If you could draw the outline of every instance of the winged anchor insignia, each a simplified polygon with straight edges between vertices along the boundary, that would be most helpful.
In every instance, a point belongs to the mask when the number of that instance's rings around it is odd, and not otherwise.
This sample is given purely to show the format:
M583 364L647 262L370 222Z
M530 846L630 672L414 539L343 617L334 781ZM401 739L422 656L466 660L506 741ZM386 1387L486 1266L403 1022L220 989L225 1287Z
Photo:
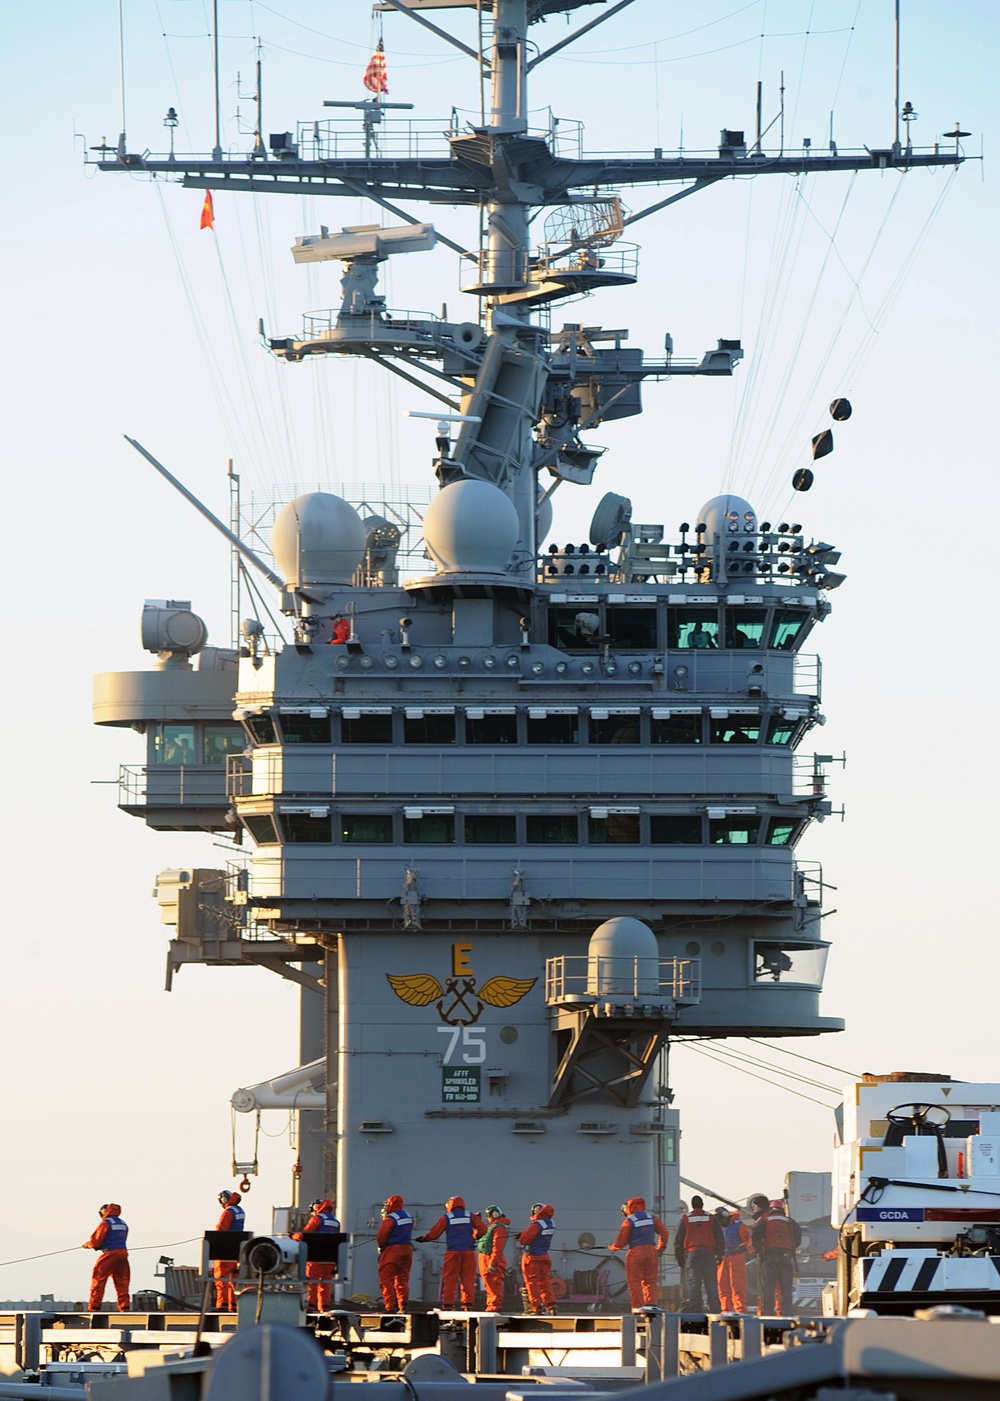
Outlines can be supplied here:
M478 1021L486 1004L500 1008L507 1008L516 1004L532 989L537 979L521 979L500 975L492 976L477 990L475 977L447 977L443 986L433 975L425 973L397 975L387 973L386 977L396 995L409 1006L424 1007L436 1001L438 1014L443 1022L452 1025L471 1025Z

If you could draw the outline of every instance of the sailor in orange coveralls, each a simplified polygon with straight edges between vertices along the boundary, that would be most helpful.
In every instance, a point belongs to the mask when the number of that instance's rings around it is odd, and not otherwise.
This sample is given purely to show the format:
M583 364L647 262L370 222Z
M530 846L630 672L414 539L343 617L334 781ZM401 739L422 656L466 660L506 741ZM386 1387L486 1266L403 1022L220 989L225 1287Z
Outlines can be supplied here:
M107 1280L110 1276L114 1283L119 1312L128 1312L129 1306L130 1267L126 1246L128 1227L121 1217L121 1206L115 1202L99 1207L101 1222L83 1247L101 1252L92 1271L89 1305L90 1312L101 1312Z
M530 1224L518 1234L518 1239L524 1249L521 1258L521 1267L528 1298L530 1311L536 1314L556 1314L555 1299L551 1284L551 1261L549 1253L554 1233L554 1206L547 1204L535 1203L532 1208Z
M484 1213L487 1224L486 1232L478 1242L479 1266L486 1297L486 1312L499 1312L502 1308L504 1285L507 1263L504 1252L510 1221L497 1205L487 1205Z
M375 1240L379 1251L378 1276L386 1310L390 1312L405 1312L409 1290L409 1278L413 1255L412 1242L413 1217L405 1210L402 1195L389 1195L383 1206L383 1218Z
M658 1276L658 1255L666 1246L669 1236L668 1230L659 1218L647 1211L644 1197L637 1197L628 1200L621 1208L624 1220L615 1241L607 1248L613 1251L627 1249L625 1269L631 1308L657 1304Z
M334 1262L307 1261L305 1274L309 1282L307 1300L309 1308L323 1312L329 1307L331 1296L331 1281L336 1273L336 1266ZM294 1233L292 1238L301 1241L304 1235L312 1232L331 1233L340 1232L340 1222L333 1213L333 1201L322 1197L311 1202L311 1214L301 1232Z
M747 1283L746 1258L754 1253L749 1228L743 1223L739 1210L730 1211L720 1206L715 1210L723 1229L725 1252L718 1266L718 1286L722 1312L745 1312L747 1303Z
M213 1274L216 1280L215 1290L216 1310L234 1311L236 1305L234 1281L240 1271L238 1261L215 1260L213 1264ZM218 1200L223 1209L215 1229L217 1231L244 1231L245 1213L240 1204L241 1194L224 1189L218 1193Z
M446 1247L441 1280L441 1304L446 1310L453 1307L459 1293L462 1308L468 1310L474 1308L475 1296L476 1262L475 1242L486 1233L487 1228L481 1217L468 1209L462 1197L454 1196L445 1202L445 1212L426 1233L416 1238L421 1242L433 1241L446 1233Z

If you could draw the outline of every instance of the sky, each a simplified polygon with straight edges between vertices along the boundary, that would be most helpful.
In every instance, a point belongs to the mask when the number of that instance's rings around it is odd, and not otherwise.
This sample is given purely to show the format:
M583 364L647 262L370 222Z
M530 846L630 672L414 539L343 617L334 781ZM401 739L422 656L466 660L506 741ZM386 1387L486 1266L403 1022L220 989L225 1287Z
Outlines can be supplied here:
M90 1259L78 1251L108 1199L126 1206L136 1285L150 1287L159 1254L191 1259L231 1173L230 1093L296 1064L296 991L265 970L184 969L169 996L162 989L167 936L149 893L157 870L225 860L211 839L153 833L115 808L118 764L142 762L139 736L90 724L92 674L147 667L137 625L144 597L190 598L219 646L229 643L228 548L123 442L134 435L225 519L227 459L234 458L246 498L310 483L429 483L433 428L404 416L433 402L360 364L279 364L258 344L258 317L272 334L296 334L302 312L337 304L337 267L295 268L288 251L296 235L383 217L362 201L217 196L215 232L199 230L200 192L84 168L83 151L122 129L116 3L8 6L2 96L7 137L2 438L10 526L4 596L5 870L2 929L0 1298L83 1297ZM779 1191L787 1170L828 1168L835 1088L858 1072L916 1069L984 1081L997 1076L994 1028L998 925L991 883L997 762L991 734L994 619L989 514L996 500L994 442L997 199L987 166L972 158L960 170L724 182L636 225L642 283L566 309L563 320L630 328L630 343L657 355L669 331L678 355L698 356L720 337L742 337L747 356L735 377L645 386L643 417L605 425L593 437L610 449L592 488L558 492L554 539L580 539L604 490L628 490L636 519L675 527L723 488L747 494L763 517L795 519L842 550L846 580L820 633L827 723L814 747L848 759L831 771L835 816L810 831L799 855L823 864L831 948L822 1011L847 1019L844 1034L783 1045L827 1066L765 1052L821 1083L770 1086L681 1045L671 1056L684 1174L731 1197ZM713 150L721 128L753 130L758 80L766 126L777 118L784 86L785 146L858 148L892 142L892 0L637 0L632 7L535 71L531 108L585 122L587 151ZM377 31L367 5L350 0L220 0L223 145L248 149L256 38L262 49L265 134L324 117L323 99L356 100ZM901 97L914 105L913 144L928 145L961 122L970 158L991 146L1000 6L902 0ZM124 0L125 122L130 151L165 150L164 113L176 107L178 151L212 149L210 5L202 0ZM436 132L479 105L471 63L399 15L383 21L391 94ZM446 248L394 262L384 279L389 305L475 317ZM269 1229L271 1205L287 1204L294 1151L285 1121L273 1115L247 1208L251 1227ZM838 394L855 405L806 497L788 487ZM412 205L466 245L475 237L472 214ZM532 32L546 46L566 32L555 19ZM253 1125L240 1118L238 1157L248 1152ZM634 210L657 195L625 191ZM468 16L448 20L467 39Z

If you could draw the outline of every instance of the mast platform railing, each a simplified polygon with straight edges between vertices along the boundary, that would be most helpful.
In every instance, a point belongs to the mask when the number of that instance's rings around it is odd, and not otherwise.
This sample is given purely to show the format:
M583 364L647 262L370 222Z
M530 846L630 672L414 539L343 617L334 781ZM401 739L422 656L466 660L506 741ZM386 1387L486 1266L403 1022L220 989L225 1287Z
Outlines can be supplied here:
M638 1015L665 1002L695 1004L701 1000L701 959L689 958L653 959L629 956L564 955L546 959L546 1001L549 1005L567 1002L583 1003L612 1001L631 1007Z

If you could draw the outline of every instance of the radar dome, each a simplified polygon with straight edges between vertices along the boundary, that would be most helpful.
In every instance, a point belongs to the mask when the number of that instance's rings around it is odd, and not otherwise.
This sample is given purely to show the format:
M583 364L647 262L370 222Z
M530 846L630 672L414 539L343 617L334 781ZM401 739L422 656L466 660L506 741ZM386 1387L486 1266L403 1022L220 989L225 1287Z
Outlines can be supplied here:
M723 539L737 535L743 537L756 536L758 530L756 513L753 507L744 499L734 495L726 494L711 499L701 509L699 520L705 524L705 540L711 548L713 535L717 534Z
M588 992L595 995L656 996L659 990L659 949L656 936L646 924L632 917L616 917L602 923L591 936L588 947Z
M277 516L272 531L272 550L282 575L290 586L349 584L363 557L365 546L365 529L357 512L348 502L330 493L314 492L299 496L286 505Z
M424 516L424 538L427 552L439 572L502 573L509 562L519 535L519 521L514 505L500 488L479 479L464 479L445 486L431 501Z

